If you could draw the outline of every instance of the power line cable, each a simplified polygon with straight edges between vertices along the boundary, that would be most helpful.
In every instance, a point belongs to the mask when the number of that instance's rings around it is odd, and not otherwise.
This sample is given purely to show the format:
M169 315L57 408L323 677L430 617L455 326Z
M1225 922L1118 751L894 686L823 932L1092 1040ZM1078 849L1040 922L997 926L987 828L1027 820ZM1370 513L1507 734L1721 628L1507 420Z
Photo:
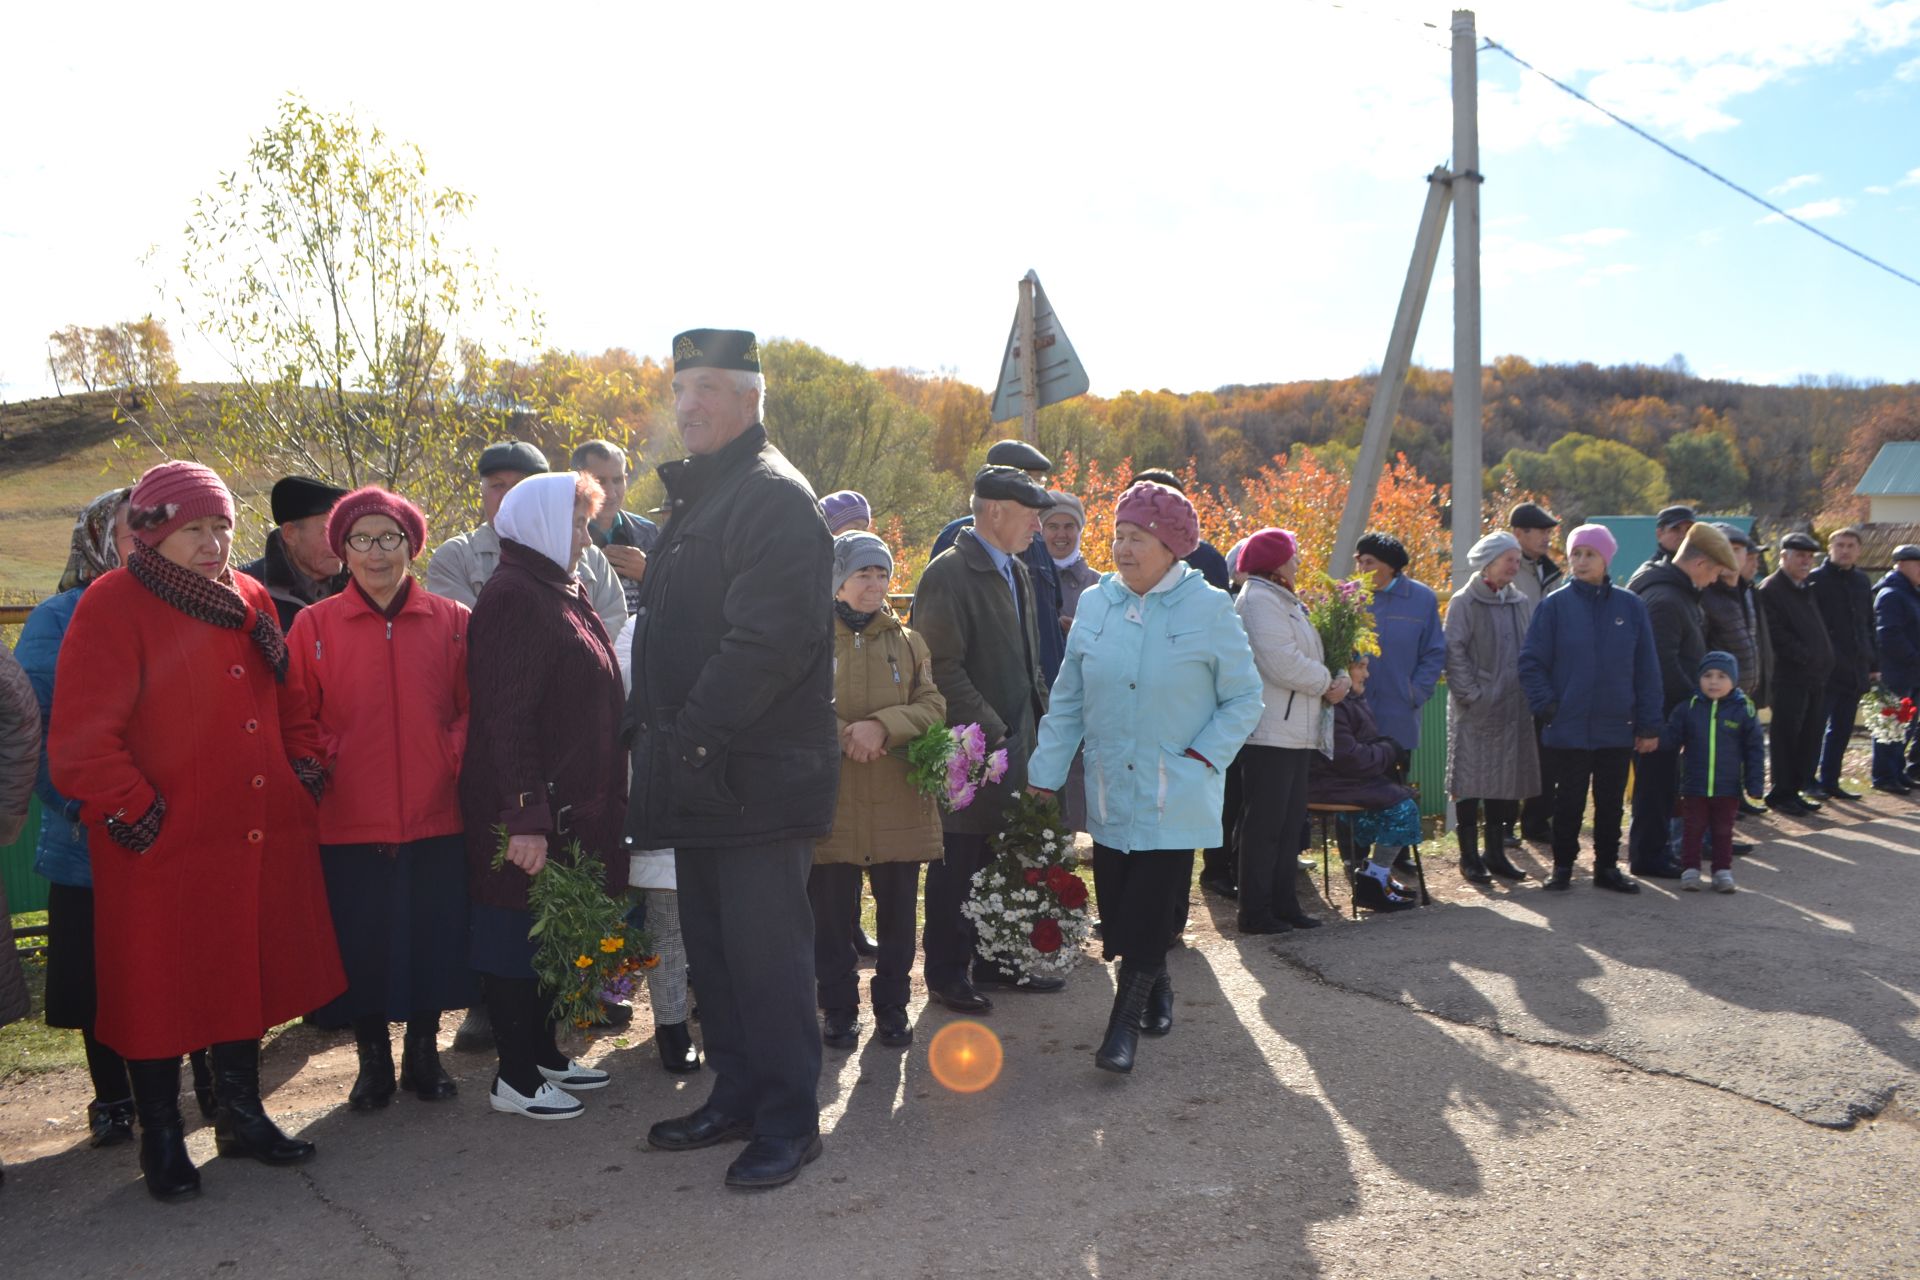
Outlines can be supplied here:
M1598 103L1579 90L1542 70L1491 38L1486 37L1480 51L1493 50L1595 110L1629 131L1776 215L1851 255L1915 287L1920 287L1920 280L1833 236L1679 150L1651 133Z

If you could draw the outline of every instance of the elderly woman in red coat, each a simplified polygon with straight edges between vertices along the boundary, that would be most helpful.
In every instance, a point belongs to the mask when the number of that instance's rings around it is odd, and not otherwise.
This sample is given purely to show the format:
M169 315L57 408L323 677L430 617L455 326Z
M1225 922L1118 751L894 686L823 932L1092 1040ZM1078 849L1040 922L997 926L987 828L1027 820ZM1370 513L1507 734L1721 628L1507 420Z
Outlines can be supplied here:
M346 590L299 611L289 635L290 680L301 690L321 732L331 779L319 811L321 859L349 990L314 1016L321 1025L354 1027L360 1067L348 1099L356 1112L386 1108L396 1091L390 1022L406 1023L399 1084L423 1101L452 1099L457 1087L439 1062L437 1036L442 1010L472 1006L478 994L467 962L468 904L466 858L457 785L467 731L467 608L415 584L407 569L426 541L426 519L410 501L375 485L350 492L331 509L327 542L351 575Z
M583 1106L569 1094L604 1087L609 1074L571 1061L557 1046L551 1012L533 974L528 885L550 857L563 859L574 842L604 865L609 896L623 897L630 863L623 845L628 763L619 741L625 701L621 674L606 630L573 570L589 541L588 524L604 496L596 480L582 473L556 473L523 479L505 498L493 522L502 544L499 567L478 596L468 631L469 728L460 781L472 904L471 961L480 976L500 1058L490 1097L492 1109L545 1121L579 1116ZM501 827L508 833L504 864L493 868Z
M149 1193L163 1200L196 1194L200 1179L185 1150L178 1103L180 1055L211 1044L217 1150L278 1165L308 1158L314 1145L286 1136L264 1112L259 1090L259 1040L265 1030L324 1004L344 988L318 857L315 801L324 783L319 736L286 680L288 655L270 597L259 583L230 569L234 500L217 474L196 464L172 461L149 469L132 491L129 522L138 544L125 567L105 574L82 597L59 655L50 752L54 784L82 805L81 819L91 830L99 978L97 1036L127 1058L142 1135L140 1163Z

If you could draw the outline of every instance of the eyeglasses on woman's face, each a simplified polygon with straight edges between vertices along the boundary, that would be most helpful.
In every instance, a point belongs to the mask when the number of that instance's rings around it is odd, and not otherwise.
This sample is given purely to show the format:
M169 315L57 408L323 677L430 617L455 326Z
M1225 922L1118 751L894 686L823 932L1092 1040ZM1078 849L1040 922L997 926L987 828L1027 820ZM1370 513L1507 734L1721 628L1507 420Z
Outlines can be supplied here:
M388 531L379 534L359 533L350 534L345 540L346 545L357 552L364 553L370 551L376 544L384 551L395 551L406 541L405 535L397 531Z

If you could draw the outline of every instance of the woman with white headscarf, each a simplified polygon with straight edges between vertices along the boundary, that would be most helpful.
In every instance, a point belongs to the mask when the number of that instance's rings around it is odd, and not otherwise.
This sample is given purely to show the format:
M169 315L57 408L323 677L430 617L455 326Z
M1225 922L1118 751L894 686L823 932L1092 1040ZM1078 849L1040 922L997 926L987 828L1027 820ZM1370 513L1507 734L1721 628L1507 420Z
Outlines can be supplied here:
M1533 612L1533 602L1513 584L1522 563L1522 550L1513 535L1503 530L1480 539L1467 555L1472 577L1451 599L1445 625L1448 697L1448 792L1455 797L1462 875L1473 883L1490 883L1495 875L1514 882L1528 878L1506 854L1503 834L1517 816L1520 802L1540 793L1540 769L1531 713L1520 681L1519 659ZM1480 824L1485 817L1485 853L1481 853Z
M618 741L625 696L611 642L573 568L591 539L587 528L605 495L596 481L583 473L556 473L525 478L506 496L493 523L502 543L499 567L478 596L468 631L469 729L460 782L472 902L471 963L480 974L501 1060L490 1098L493 1109L543 1120L572 1118L583 1109L570 1092L602 1088L609 1075L571 1061L558 1047L550 1010L533 974L528 883L550 858L564 858L573 842L604 865L609 896L623 897L629 869L622 845L628 771ZM501 828L508 837L504 866L492 868Z
M1042 523L1041 533L1060 579L1062 596L1061 617L1063 630L1069 629L1081 594L1100 580L1100 574L1089 566L1080 549L1086 522L1084 506L1076 496L1060 490L1049 491L1055 504Z

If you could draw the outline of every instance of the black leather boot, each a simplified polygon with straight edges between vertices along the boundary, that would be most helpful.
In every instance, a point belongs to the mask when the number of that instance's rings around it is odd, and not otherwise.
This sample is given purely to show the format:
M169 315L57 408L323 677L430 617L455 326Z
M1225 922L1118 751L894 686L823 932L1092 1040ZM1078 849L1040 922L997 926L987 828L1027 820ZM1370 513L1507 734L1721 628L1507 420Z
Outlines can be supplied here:
M1479 823L1477 819L1471 823L1461 823L1456 830L1460 853L1460 868L1463 878L1472 883L1480 884L1491 883L1493 877L1482 861L1479 850Z
M1145 1008L1157 974L1144 970L1122 967L1115 999L1104 1038L1095 1055L1095 1065L1100 1069L1122 1074L1130 1073L1133 1068Z
M259 1044L258 1040L217 1043L211 1047L210 1054L217 1105L215 1121L216 1148L223 1157L250 1157L271 1165L285 1165L305 1160L315 1153L314 1143L288 1137L265 1112L259 1089Z
M199 1194L200 1176L185 1149L182 1117L179 1110L179 1059L130 1060L126 1063L141 1129L139 1164L148 1194L161 1201L173 1201Z
M1550 877L1542 883L1542 888L1555 891L1566 891L1571 887L1572 865L1557 863Z
M89 1145L95 1149L133 1141L134 1134L135 1104L130 1097L113 1103L91 1102L87 1110L90 1134Z
M216 1102L208 1050L200 1048L189 1055L195 1100L203 1119L210 1122L215 1118Z
M477 1003L469 1009L456 1031L452 1046L454 1052L473 1053L491 1053L497 1048L490 1012L486 1004Z
M1168 972L1163 968L1154 979L1143 1014L1141 1028L1142 1034L1159 1037L1169 1034L1173 1026L1173 991Z
M858 1010L854 1007L825 1010L822 1023L822 1039L824 1047L841 1050L849 1050L857 1046L859 1038Z
M400 1088L413 1090L419 1100L428 1102L452 1099L457 1095L457 1086L440 1062L437 1040L439 1013L421 1013L408 1021L403 1038L403 1053L399 1082Z
M689 1074L700 1070L701 1059L692 1039L688 1022L684 1021L670 1024L657 1024L655 1037L664 1070L671 1074Z
M1528 873L1511 863L1507 850L1503 847L1489 850L1483 859L1485 868L1494 875L1510 881L1518 882L1528 879Z
M357 1019L354 1023L358 1064L358 1073L349 1093L349 1108L357 1112L387 1108L395 1093L395 1080L388 1020L382 1016Z

